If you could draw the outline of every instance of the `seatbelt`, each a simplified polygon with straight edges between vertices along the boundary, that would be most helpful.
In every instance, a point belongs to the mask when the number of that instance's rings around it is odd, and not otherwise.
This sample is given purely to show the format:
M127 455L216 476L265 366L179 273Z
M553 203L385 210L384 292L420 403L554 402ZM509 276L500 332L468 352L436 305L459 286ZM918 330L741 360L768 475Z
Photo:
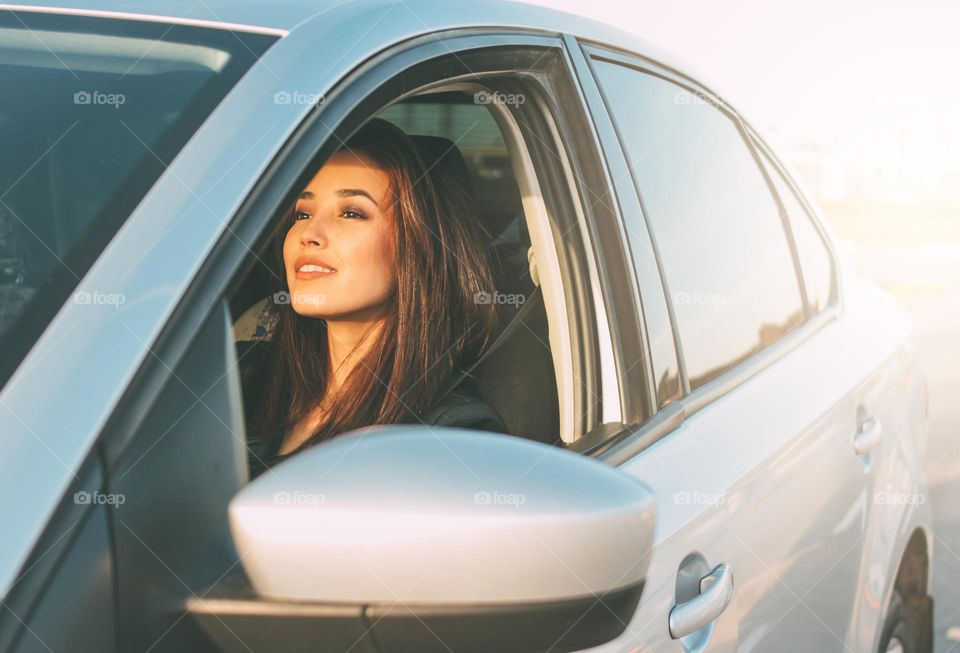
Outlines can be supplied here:
M518 311L507 325L494 341L480 357L465 369L455 376L442 392L434 398L433 405L445 398L482 363L486 360L514 333L518 330L523 322L533 311L542 298L539 286L535 286L522 307Z

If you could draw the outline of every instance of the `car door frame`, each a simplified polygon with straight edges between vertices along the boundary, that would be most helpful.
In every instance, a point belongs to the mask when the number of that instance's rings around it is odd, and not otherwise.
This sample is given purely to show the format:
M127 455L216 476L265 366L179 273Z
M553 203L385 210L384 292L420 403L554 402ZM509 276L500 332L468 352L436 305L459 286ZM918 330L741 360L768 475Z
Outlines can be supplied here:
M426 38L404 45L365 68L348 75L324 103L323 111L310 114L256 183L256 187L225 228L238 237L222 239L210 253L155 342L151 344L151 357L146 361L100 436L109 476L133 441L159 390L172 376L212 311L229 297L257 261L245 243L254 243L267 234L271 221L291 200L318 162L331 154L356 127L383 108L384 102L403 99L391 79L410 85L410 93L420 88L410 71L421 67L440 70L461 66L473 76L485 65L491 74L511 76L515 72L504 66L516 61L520 51L527 52L531 70L543 56L540 50L554 51L560 63L557 74L570 72L565 65L563 42L558 38L536 34L457 33L442 39ZM601 311L606 317L612 291L628 278L624 267L609 269L598 261L610 260L597 233L584 228L593 223L617 224L614 219L597 219L598 212L609 209L610 203L575 206L582 189L564 189L569 180L585 184L600 172L582 149L569 152L581 140L570 135L577 104L565 106L560 93L537 99L548 106L546 110L566 146L567 159L577 164L566 169L554 160L552 172L544 170L546 161L558 158L556 151L538 154L542 166L536 171L550 177L545 194L552 216L568 226L563 249L580 253L569 269L582 271L575 277L569 270L563 281L572 281L569 323L581 323L576 351L581 351L588 362L584 367L593 376L580 382L581 404L592 406L594 423L604 418L595 399L602 374L599 361L601 341L613 336L602 332L604 322L596 317ZM583 410L583 429L592 426ZM603 288L604 293L598 300L594 289ZM597 271L605 271L602 283L597 277ZM546 147L527 143L532 150ZM547 132L537 138L549 138Z
M358 113L361 104L375 98L401 99L382 87L386 79L409 74L411 67L453 54L459 63L468 58L467 53L505 46L555 49L556 54L565 55L562 39L550 35L459 30L450 34L432 35L385 50L372 65L348 75L324 104L323 114L309 115L256 183L257 187L231 219L225 229L237 238L221 240L209 255L152 348L154 357L146 362L162 378L149 383L155 387L175 364L219 297L228 296L244 276L241 267L257 264L245 242L255 243L269 226L269 221L294 195L291 189L280 190L277 180L304 177L311 163L329 156L350 131L383 107ZM632 324L608 309L612 305L624 306L623 294L615 291L630 278L618 267L605 262L626 256L615 233L596 225L611 223L597 213L611 209L600 202L585 206L575 206L575 196L554 202L549 211L554 218L562 217L569 233L579 242L580 260L569 267L564 279L579 285L571 290L570 319L580 322L573 349L585 356L579 385L595 389L593 398L583 396L580 406L596 405L600 388L602 339L635 343L637 339L590 331L606 320L613 325ZM573 170L551 170L548 195L559 193L565 182L590 183L597 175L584 160L592 147L570 123L554 125L564 142L578 144L567 148L581 156L567 155ZM115 459L132 431L128 422L125 428L111 428L105 442L108 465ZM547 109L554 118L578 110L579 106L556 95L543 100L554 103ZM588 422L583 408L583 432L597 427L604 419L600 411ZM143 407L130 404L124 412L140 415ZM584 237L574 232L573 224L589 229ZM552 152L539 157L541 161L558 155ZM632 301L628 310L621 308L621 314L632 315ZM629 355L620 353L614 359L626 360ZM632 320L633 328L639 328L638 320ZM140 393L147 401L153 395ZM569 198L568 207L560 205ZM540 143L530 147L548 147Z

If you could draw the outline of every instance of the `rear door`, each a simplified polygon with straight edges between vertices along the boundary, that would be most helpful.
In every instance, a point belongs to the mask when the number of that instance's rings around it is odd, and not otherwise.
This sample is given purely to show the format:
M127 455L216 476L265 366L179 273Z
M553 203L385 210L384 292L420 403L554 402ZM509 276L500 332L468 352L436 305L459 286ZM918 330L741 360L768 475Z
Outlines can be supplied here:
M622 636L597 651L735 651L737 646L737 619L731 607L737 572L729 563L736 545L731 535L726 508L727 480L721 472L732 459L730 451L702 428L684 423L681 376L666 294L661 283L656 254L615 126L610 119L588 61L578 44L571 39L569 49L585 100L592 114L596 143L605 156L611 186L603 192L617 205L621 218L620 227L634 284L617 289L617 295L632 303L645 328L638 358L620 360L624 423L608 426L606 437L586 438L575 446L641 480L653 490L656 502L656 528L647 581L635 616ZM627 371L644 370L631 378Z
M857 368L838 365L837 309L811 310L789 220L738 118L722 101L689 80L653 64L592 49L591 64L620 137L642 205L642 215L627 216L640 275L652 253L644 249L642 233L648 227L672 322L679 367L682 425L659 444L685 437L690 443L685 461L706 460L704 469L692 474L682 466L672 470L692 494L706 484L722 499L725 548L723 561L735 570L735 599L728 618L734 619L738 650L780 650L791 647L835 649L852 639L852 617L858 589L870 454L859 458L851 446L858 419L868 429L869 406L860 415L850 394ZM834 283L827 254L827 283ZM669 402L669 387L659 400Z

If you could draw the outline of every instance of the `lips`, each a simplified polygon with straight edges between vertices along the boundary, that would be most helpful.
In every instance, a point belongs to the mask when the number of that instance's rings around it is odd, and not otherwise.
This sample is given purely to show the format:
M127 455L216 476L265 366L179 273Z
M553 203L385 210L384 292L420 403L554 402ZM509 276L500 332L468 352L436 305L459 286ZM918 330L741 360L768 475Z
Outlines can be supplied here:
M303 280L327 277L336 273L336 269L328 263L317 257L304 255L295 260L295 270L296 278Z

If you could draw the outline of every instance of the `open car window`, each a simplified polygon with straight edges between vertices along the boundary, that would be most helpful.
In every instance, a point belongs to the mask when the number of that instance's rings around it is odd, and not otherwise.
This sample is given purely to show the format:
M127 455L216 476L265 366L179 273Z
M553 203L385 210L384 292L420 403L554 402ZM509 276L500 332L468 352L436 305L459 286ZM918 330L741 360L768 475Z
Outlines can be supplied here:
M546 312L538 288L541 279L531 274L532 246L527 220L507 141L489 106L470 93L451 91L421 94L392 105L377 114L377 118L393 123L407 133L425 158L428 169L441 166L449 179L467 193L477 209L483 243L493 267L495 287L484 291L475 301L497 304L499 333L518 315L523 324L512 328L511 332L471 375L484 399L495 408L512 434L552 443L560 438L555 360ZM255 265L247 280L231 300L235 317L234 334L238 342L271 340L278 310L286 310L284 296L275 292L276 273L282 274L280 263L263 255L264 265ZM520 309L530 300L538 303L520 315ZM260 384L245 388L245 393L259 392ZM239 353L244 360L247 348Z

